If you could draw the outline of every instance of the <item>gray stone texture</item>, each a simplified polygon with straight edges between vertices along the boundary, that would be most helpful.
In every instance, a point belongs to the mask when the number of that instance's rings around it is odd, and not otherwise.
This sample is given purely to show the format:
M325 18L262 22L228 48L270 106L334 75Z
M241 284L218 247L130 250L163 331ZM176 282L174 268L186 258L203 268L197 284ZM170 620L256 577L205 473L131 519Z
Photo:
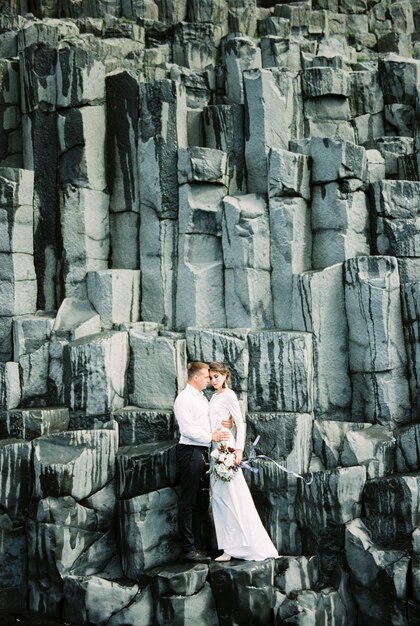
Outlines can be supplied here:
M0 576L0 605L1 609L25 609L27 602L27 552L26 531L23 526L14 525L7 513L2 513L0 517L0 538L2 549L2 568Z
M119 433L119 442L120 446L130 446L174 439L176 430L175 419L172 410L159 410L141 409L135 406L127 406L113 412L112 417L118 423Z
M31 446L30 442L15 438L0 440L0 500L2 504L2 509L8 516L12 522L20 522L19 526L24 522L28 512L32 479L31 456Z
M312 184L319 184L331 182L342 179L355 178L366 183L367 175L367 170L366 153L363 147L359 146L347 141L314 137L310 141L306 140L298 141L291 141L290 146L292 150L312 157Z
M314 413L317 418L348 420L352 395L349 371L349 359L348 354L349 346L348 323L346 318L344 290L341 265L334 265L321 271L313 272L306 272L295 277L292 321L294 329L314 333Z
M419 507L417 495L417 485L419 478L418 474L399 474L371 480L367 482L364 492L364 511L362 519L370 532L373 541L383 547L407 547L411 539L411 535L418 523Z
M343 466L365 465L367 470L367 478L369 479L381 477L392 473L394 468L394 457L395 439L391 431L386 427L379 425L375 425L369 428L360 430L350 430L346 435L344 442L343 451L341 457Z
M420 212L419 196L420 182L402 181L385 181L376 182L372 187L373 204L376 215L376 247L378 254L387 254L398 257L420 257L420 234L418 223Z
M403 315L409 373L409 381L410 385L413 421L415 421L415 416L418 415L420 408L420 282L408 282L402 286Z
M65 284L65 293L67 297L87 298L86 279L86 273L89 271L106 270L109 251L109 219L108 215L109 203L109 196L101 190L91 189L82 186L78 187L70 184L60 190L59 199L61 222L61 228L65 250L63 258L63 269Z
M37 611L36 620L107 626L266 625L411 626L420 622L419 457L419 363L420 0L79 0L3 0L0 19L0 609ZM262 521L282 557L262 562L183 564L177 525L176 426L172 402L186 383L187 361L223 361L232 370L231 386L238 395L247 425L245 456L258 435L257 451L305 477L289 476L271 460L255 460L256 473L243 470ZM217 542L210 515L205 519L203 548L216 553Z
M259 434L260 438L257 448L258 452L268 454L272 458L285 464L288 469L298 473L306 473L309 467L312 445L312 415L303 413L258 412L254 413L249 412L247 416L247 441L249 446Z
M159 218L159 210L145 204L141 206L141 217L139 237L141 276L141 318L148 321L152 321L173 327L176 319L176 281L178 246L178 232L176 220L171 218ZM178 203L177 191L172 202Z
M226 43L224 49L226 69L226 97L229 104L244 104L245 98L243 72L247 70L256 70L261 69L261 51L254 41L248 37L230 37Z
M177 496L172 488L167 487L161 490L119 501L121 557L122 569L128 578L136 580L145 570L177 559L180 553L180 546L176 540L177 520Z
M404 345L399 287L398 265L395 258L386 256L370 257L365 256L348 260L345 264L345 303L349 328L349 355L351 372L378 372L399 368L406 365L406 354Z
M66 403L73 412L81 411L86 415L103 415L113 410L123 407L126 403L126 376L129 357L129 344L127 332L109 332L101 334L92 335L70 342L64 349L63 357L64 361L64 389Z
M112 560L116 552L115 533L107 528L102 528L95 520L95 511L80 505L72 498L55 499L47 498L37 507L36 518L28 520L28 543L29 607L35 611L59 615L64 598L63 583L68 575L85 577L100 573Z
M66 496L71 496L79 501L84 499L106 486L113 478L115 471L115 457L118 443L117 430L109 428L101 429L70 431L38 437L33 443L34 489L33 497L37 500L51 496L55 498Z
M13 409L19 405L21 398L21 391L20 382L19 365L15 362L0 363L0 409L5 410Z
M124 500L174 485L176 477L176 443L173 441L167 442L147 443L135 446L120 446L116 459L117 475L117 498Z
M83 300L73 297L68 297L63 300L55 318L53 329L53 333L56 338L62 338L71 341L101 332L101 318L88 300Z
M419 595L419 533L417 528L413 533L412 538L412 547L413 551L411 567L411 572L413 580L413 594L415 601L418 601Z
M218 105L210 105L203 110L203 118L205 145L214 149L225 151L227 155L228 167L229 193L234 194L237 192L242 193L246 193L246 178L244 152L245 141L244 132L244 113L243 106L239 104L220 104Z
M353 421L358 421L376 423L393 428L411 421L411 409L409 389L406 370L402 367L385 371L375 372L359 372L351 374L351 379L353 391L351 412Z
M282 149L272 149L269 153L269 181L268 192L270 198L286 195L295 195L303 197L306 200L310 200L311 194L310 190L311 172L309 157L301 154L292 153Z
M314 269L322 269L343 261L348 258L369 254L370 250L368 234L369 230L369 215L366 194L358 188L360 184L358 180L347 179L341 183L333 182L313 187L312 202L312 263Z
M250 411L281 411L303 413L311 411L313 407L312 373L312 337L310 333L296 332L264 331L248 333L249 354L248 397L248 406Z
M303 198L290 196L271 197L269 203L270 231L270 259L272 271L271 278L274 323L276 328L287 330L294 327L293 301L295 276L311 268L311 248L312 241L310 209L308 204Z
M409 471L415 472L420 467L420 462L418 456L418 448L419 428L418 424L413 424L402 428L397 431L395 436L396 440L395 449L395 466L398 473Z
M302 540L312 552L318 554L319 572L321 578L328 578L337 567L337 563L342 547L342 536L344 525L354 519L360 517L362 509L362 498L365 492L366 472L365 468L361 466L341 468L314 473L314 481L309 490L303 482L298 482L298 490L296 498L296 515L299 525L304 528Z
M258 194L249 194L244 196L227 196L224 200L224 208L222 218L222 243L225 272L225 297L227 326L232 327L272 327L272 306L270 288L270 250L268 245L269 225L268 207L263 196Z
M222 200L225 195L225 188L220 184L211 184L212 173L208 172L210 183L184 184L179 187L179 212L178 265L176 299L176 324L179 330L191 326L208 326L221 327L226 326L223 253L222 249L221 216L223 208ZM218 167L222 162L218 158L226 156L221 151L200 149L202 154L209 154L210 163L206 162L206 157L195 159L198 168L209 168L214 174L214 183L221 183ZM216 153L215 170L212 166L211 158ZM192 163L193 148L190 153Z
M388 621L390 615L395 615L398 611L398 604L407 598L407 588L405 582L409 565L409 556L404 550L392 549L385 549L377 545L371 537L368 529L361 520L357 519L347 524L345 534L345 551L352 577L352 590L358 610L365 614L367 619Z
M177 393L182 390L186 383L186 350L185 339L181 339L162 336L155 337L133 330L129 332L130 352L130 360L128 372L128 397L130 402L142 408L149 409L171 409Z
M34 247L33 238L34 218L32 206L33 200L33 172L20 169L1 167L0 172L0 319L2 323L1 352L7 361L11 356L11 316L34 313L36 309L37 286L34 262Z
M187 146L185 106L185 92L177 82L166 80L149 83L140 84L140 115L139 170L139 180L141 192L141 203L153 208L159 217L175 218L178 203L177 198L177 158L178 148Z
M235 567L227 568L221 564L215 564L212 568L211 575L213 583L213 590L222 623L240 623L247 619L252 606L259 606L255 619L255 624L259 626L266 624L270 616L273 599L273 592L272 585L274 573L274 560L268 559L262 564L257 565L252 562L239 562Z
M313 426L313 448L314 452L322 461L325 467L329 469L333 469L342 466L342 455L347 435L369 427L367 424L330 420L321 420L315 419Z
M110 236L112 260L112 267L120 269L139 269L139 223L140 195L138 169L139 119L140 93L139 78L135 72L131 70L116 69L106 76L106 103L108 175L108 183L110 187Z
M67 408L62 407L58 408L28 409L14 409L0 412L0 437L5 438L13 438L25 440L31 440L43 435L47 435L61 432L67 430L69 423L69 412Z
M246 392L248 384L249 353L247 339L249 329L226 329L188 328L186 332L186 343L188 360L194 360L209 363L216 361L223 362L230 368L231 378L231 386L240 395Z
M207 182L227 185L227 161L225 152L211 148L189 147L191 148L180 148L178 151L178 182L181 186L184 183Z
M88 298L99 315L101 320L101 324L104 329L112 329L114 325L120 324L126 322L135 322L139 320L140 297L140 270L134 270L114 269L89 272L87 274L87 288Z
M148 626L153 618L153 603L151 593L148 587L142 589L137 583L126 580L110 580L99 575L79 576L72 574L65 574L63 588L64 600L63 619L76 620L80 623L109 624L115 626L127 623L135 623L139 626Z
M297 74L284 68L280 69L275 68L271 71L255 69L244 71L244 78L247 116L245 122L245 155L247 170L247 177L248 191L257 193L266 191L268 174L267 161L267 152L269 147L274 148L288 149L289 140L303 136L303 122L301 112L301 99L300 84L297 80ZM276 123L277 111L282 111L282 125Z

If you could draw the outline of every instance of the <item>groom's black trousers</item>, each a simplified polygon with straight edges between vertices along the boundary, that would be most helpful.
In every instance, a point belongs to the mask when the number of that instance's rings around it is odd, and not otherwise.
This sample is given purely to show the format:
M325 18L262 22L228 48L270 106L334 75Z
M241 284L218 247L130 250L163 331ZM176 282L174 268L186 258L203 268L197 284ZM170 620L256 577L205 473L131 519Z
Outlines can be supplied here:
M202 519L209 506L209 478L207 473L208 451L207 447L195 445L178 444L176 451L180 482L179 487L179 503L178 524L182 545L185 551L201 548L201 527Z

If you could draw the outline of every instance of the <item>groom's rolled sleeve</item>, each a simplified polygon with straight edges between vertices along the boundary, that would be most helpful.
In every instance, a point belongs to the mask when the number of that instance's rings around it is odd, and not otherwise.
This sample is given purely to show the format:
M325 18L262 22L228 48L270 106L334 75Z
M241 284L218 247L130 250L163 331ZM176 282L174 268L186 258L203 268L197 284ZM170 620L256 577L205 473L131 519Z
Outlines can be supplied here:
M198 395L184 391L179 394L175 401L174 408L175 417L178 423L180 434L180 443L190 445L210 446L212 434L211 436L210 424L208 414L208 403L205 397L198 392Z

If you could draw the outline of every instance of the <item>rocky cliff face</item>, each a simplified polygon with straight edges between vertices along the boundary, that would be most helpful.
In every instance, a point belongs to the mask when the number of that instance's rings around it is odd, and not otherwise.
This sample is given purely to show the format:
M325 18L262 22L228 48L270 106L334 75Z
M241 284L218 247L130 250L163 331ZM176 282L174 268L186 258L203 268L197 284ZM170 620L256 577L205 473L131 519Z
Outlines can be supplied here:
M25 607L80 624L116 626L187 625L412 625L420 623L420 64L420 3L416 0L310 0L282 2L247 0L11 0L2 3L0 22L0 607ZM315 472L309 487L263 460L258 473L247 476L259 513L282 557L276 561L186 566L178 562L174 397L184 385L187 360L223 360L232 368L233 384L247 412L248 443L260 434L259 449L298 473ZM209 523L208 548L216 547Z

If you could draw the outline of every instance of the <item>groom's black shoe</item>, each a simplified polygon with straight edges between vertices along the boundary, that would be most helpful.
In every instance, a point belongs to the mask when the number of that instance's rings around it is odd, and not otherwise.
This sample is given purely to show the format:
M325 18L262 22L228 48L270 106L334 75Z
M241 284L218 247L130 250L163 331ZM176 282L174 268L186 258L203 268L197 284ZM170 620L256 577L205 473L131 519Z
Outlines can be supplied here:
M211 561L211 557L206 554L203 552L196 550L191 550L184 555L184 560L194 562L201 562L205 563Z

